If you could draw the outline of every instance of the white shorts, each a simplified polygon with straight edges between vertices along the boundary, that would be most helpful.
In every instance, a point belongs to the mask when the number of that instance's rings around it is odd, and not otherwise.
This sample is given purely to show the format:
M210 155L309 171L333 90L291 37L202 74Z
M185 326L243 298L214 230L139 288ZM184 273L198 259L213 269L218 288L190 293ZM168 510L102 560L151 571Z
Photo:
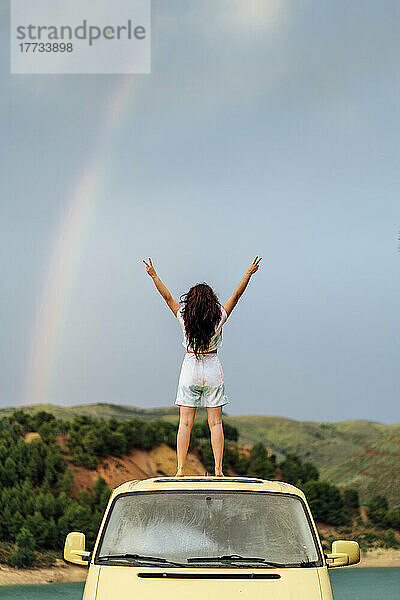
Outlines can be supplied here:
M223 371L217 354L213 353L202 355L198 358L192 353L187 353L184 358L181 370L175 404L181 406L198 407L202 405L209 407L217 407L225 405L229 403L225 390Z

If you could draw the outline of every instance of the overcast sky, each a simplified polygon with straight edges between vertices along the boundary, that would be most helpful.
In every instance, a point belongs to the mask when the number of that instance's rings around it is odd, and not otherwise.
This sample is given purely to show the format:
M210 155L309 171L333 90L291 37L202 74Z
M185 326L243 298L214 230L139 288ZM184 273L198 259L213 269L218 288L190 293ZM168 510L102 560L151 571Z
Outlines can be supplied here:
M182 355L180 328L143 269L142 258L151 256L160 276L177 298L195 282L207 280L225 302L255 254L263 255L262 265L224 329L224 344L220 352L230 404L226 413L276 415L305 420L369 419L389 423L399 422L399 273L400 182L399 177L400 5L396 0L363 1L152 0L152 74L136 76L70 75L9 75L9 15L6 1L1 3L1 193L0 254L1 267L0 406L45 402L68 405L92 402L114 402L149 408L173 405ZM85 186L78 187L88 172L95 173L96 189L87 214L62 247L63 233L73 195L86 193ZM57 250L60 246L69 275L58 274ZM33 371L41 370L42 388L32 385ZM55 332L47 353L41 350L54 326ZM132 90L118 106L124 86Z

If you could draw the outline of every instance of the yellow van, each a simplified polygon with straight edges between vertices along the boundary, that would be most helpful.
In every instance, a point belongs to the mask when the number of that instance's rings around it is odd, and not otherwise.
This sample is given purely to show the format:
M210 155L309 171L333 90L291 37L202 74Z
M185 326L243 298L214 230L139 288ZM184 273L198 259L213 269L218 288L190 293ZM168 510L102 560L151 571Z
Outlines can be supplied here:
M82 533L70 532L65 541L64 557L67 562L89 566L83 599L88 600L224 600L292 599L325 600L333 598L327 568L356 564L360 559L359 545L353 541L337 541L332 544L332 554L324 555L315 525L303 492L289 484L253 478L231 477L159 477L140 481L127 482L113 491L92 553L85 551L85 538Z

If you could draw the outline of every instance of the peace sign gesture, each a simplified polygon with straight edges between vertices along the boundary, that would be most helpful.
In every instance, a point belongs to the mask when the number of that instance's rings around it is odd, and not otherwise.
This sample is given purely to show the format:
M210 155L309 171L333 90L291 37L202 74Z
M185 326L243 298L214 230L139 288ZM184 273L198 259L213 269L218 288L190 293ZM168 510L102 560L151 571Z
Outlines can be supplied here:
M151 258L148 259L149 263L147 263L144 259L143 262L145 264L147 273L153 278L155 278L157 275L155 269L151 260Z
M258 270L260 262L261 262L262 258L257 256L256 256L254 260L248 268L247 271L248 274L251 275L255 273Z

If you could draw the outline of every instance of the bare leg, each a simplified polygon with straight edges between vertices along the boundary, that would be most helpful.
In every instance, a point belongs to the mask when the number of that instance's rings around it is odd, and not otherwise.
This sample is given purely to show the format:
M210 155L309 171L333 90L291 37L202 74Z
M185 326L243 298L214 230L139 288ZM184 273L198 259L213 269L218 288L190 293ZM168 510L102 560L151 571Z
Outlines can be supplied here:
M215 475L222 477L223 475L222 468L222 464L224 444L224 437L222 423L222 407L207 407L208 424L209 424L211 436L211 443L214 456L215 466Z
M177 460L178 464L176 476L183 477L186 458L189 445L191 431L196 413L196 408L184 406L180 406L180 418L177 439Z

